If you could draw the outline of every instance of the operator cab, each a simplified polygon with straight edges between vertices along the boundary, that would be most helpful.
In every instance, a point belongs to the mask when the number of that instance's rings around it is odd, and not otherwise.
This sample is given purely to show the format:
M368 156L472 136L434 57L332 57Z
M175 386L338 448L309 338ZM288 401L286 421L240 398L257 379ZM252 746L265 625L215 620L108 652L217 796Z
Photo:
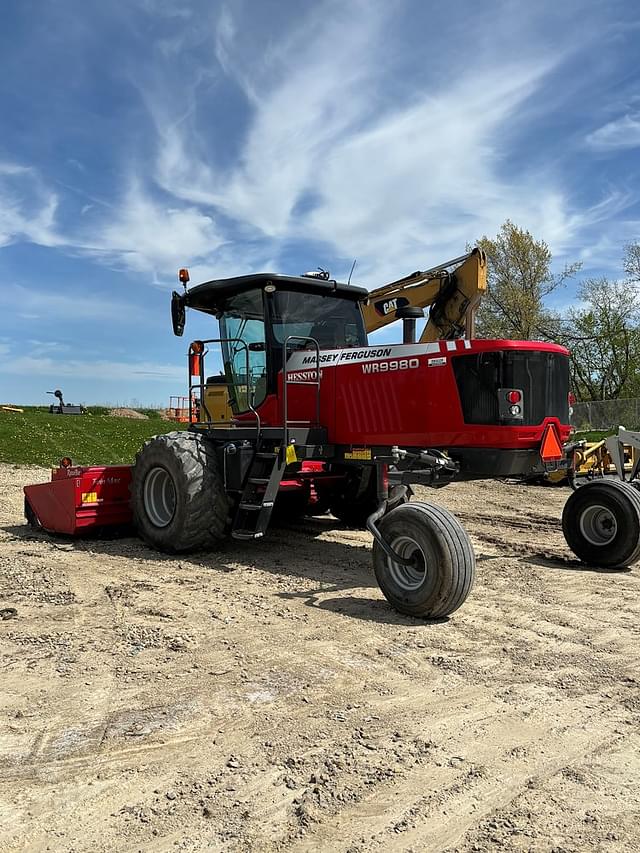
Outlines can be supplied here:
M182 335L185 319L185 306L213 315L219 320L224 373L229 388L231 405L235 415L262 405L268 394L276 393L278 373L283 369L285 344L288 354L297 349L315 348L314 340L321 350L367 346L367 337L360 304L369 295L365 289L311 277L294 277L263 273L207 282L180 294L174 292L172 302L173 327L176 335Z

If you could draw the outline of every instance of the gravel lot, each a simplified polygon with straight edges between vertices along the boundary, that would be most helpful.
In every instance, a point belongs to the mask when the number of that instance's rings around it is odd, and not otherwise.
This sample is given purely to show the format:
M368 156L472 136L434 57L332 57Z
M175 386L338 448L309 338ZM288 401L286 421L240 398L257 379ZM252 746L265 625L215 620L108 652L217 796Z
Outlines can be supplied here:
M564 544L558 519L568 491L482 481L420 494L453 510L470 530L478 559L478 582L465 606L450 618L435 625L400 616L389 608L372 579L370 535L343 528L329 516L273 532L260 543L231 542L218 553L172 558L155 553L136 540L70 541L31 532L22 520L22 485L49 478L46 470L0 465L0 608L16 607L16 617L0 621L0 850L59 851L339 851L630 850L640 850L640 636L639 571L604 572L577 564Z

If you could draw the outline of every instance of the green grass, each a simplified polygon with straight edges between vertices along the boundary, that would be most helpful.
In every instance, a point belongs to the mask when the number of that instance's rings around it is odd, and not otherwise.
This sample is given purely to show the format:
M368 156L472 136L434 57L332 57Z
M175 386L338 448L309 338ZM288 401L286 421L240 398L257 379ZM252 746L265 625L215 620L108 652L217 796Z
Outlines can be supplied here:
M577 431L571 438L571 440L585 440L589 442L598 442L616 433L616 430L584 430L582 431Z
M23 414L0 411L0 461L17 464L55 465L64 456L70 456L76 464L112 464L133 462L136 453L145 440L153 435L184 428L184 425L162 420L158 416L145 420L111 417L101 414L87 414L80 416L70 416L50 415L46 409L35 407L26 409Z

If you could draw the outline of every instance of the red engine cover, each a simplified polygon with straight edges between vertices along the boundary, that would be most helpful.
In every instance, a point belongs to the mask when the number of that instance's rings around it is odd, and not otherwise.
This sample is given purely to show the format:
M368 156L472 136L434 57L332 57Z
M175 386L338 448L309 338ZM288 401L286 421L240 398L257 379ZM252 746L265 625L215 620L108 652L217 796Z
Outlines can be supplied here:
M476 339L405 345L383 345L321 352L320 424L328 428L328 442L343 445L363 445L431 447L486 447L510 449L538 448L548 422L556 425L561 441L568 439L570 426L553 416L544 418L536 425L466 424L452 364L455 358L476 353L510 350L553 353L568 357L568 350L557 345L533 342L481 340ZM290 384L288 388L288 416L290 420L315 422L316 389L312 386ZM315 378L315 353L302 350L291 355L287 364L288 381L309 381ZM283 417L282 373L277 395L270 395L258 409L264 425L281 425Z

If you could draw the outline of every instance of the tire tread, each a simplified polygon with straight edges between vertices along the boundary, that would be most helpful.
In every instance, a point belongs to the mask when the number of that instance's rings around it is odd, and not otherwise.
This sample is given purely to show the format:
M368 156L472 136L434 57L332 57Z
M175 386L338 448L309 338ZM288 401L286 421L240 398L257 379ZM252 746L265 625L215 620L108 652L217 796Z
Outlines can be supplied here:
M440 589L437 599L422 605L408 605L400 603L390 598L381 581L378 567L380 559L383 564L386 557L378 544L374 543L374 562L377 578L383 592L397 609L415 616L424 616L428 618L440 618L449 615L459 608L469 595L475 579L475 555L467 533L455 516L445 509L434 504L423 502L411 502L403 505L390 512L387 517L391 522L393 516L400 512L414 514L419 514L428 520L428 525L449 557L452 576L446 581L445 587Z
M228 522L229 503L218 468L214 445L208 438L194 431L187 430L183 432L172 432L153 437L146 441L136 456L132 476L132 507L135 524L143 538L154 547L171 552L184 552L216 547L225 536ZM135 473L142 470L142 477L149 457L157 455L176 462L182 479L180 493L176 497L184 502L183 522L172 542L160 541L165 538L154 531L149 532L142 496L143 481Z
M580 505L584 499L585 494L604 489L623 494L635 510L637 517L637 532L640 534L640 494L630 483L617 479L601 479L589 482L572 492L565 504L562 515L562 528L568 546L582 561L608 568L622 568L631 565L640 559L640 535L638 536L635 548L627 555L618 560L607 558L607 551L603 550L602 557L592 555L583 557L574 547L570 541L574 536L572 525L576 504Z

